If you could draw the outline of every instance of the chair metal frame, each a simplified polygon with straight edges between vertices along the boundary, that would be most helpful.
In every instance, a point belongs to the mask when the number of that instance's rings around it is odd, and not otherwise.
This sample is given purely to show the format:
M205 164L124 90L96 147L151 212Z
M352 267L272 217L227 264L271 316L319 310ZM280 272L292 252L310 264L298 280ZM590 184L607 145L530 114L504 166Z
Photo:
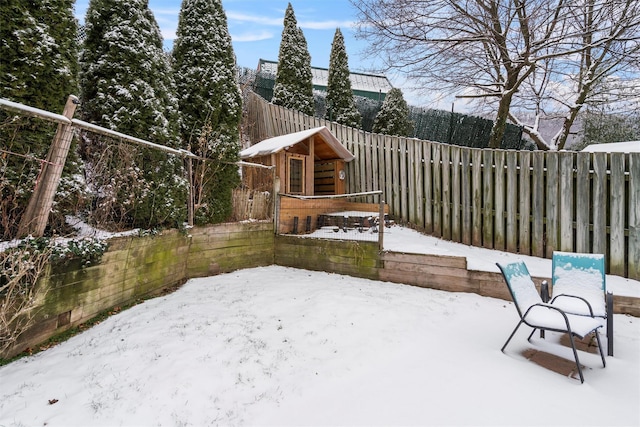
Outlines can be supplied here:
M581 339L593 332L595 335L603 366L606 367L606 363L599 336L598 329L603 326L599 324L586 334L582 336L571 329L570 318L577 315L568 314L559 308L543 302L541 297L539 302L529 305L523 313L514 292L508 273L504 269L517 264L522 273L528 275L531 280L531 285L535 291L535 286L523 261L503 265L496 263L504 278L520 318L519 322L501 349L502 353L523 323L534 329L526 340L530 342L532 337L536 330L545 331L550 331L568 334L576 365L579 375L581 383L584 383L584 378L579 360L578 353L575 344L574 336ZM546 309L555 311L561 314L564 320L564 327L552 327L533 323L526 318L534 307L542 307Z

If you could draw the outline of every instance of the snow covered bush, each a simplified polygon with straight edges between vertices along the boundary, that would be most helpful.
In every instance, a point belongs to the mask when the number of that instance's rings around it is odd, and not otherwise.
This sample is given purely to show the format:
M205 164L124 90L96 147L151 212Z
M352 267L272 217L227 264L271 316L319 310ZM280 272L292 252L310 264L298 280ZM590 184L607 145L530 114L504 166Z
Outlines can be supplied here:
M398 88L393 88L387 94L381 108L374 121L373 128L373 132L390 135L403 136L411 136L413 125L409 118L409 109L407 104L403 97L402 91Z
M26 239L20 246L0 252L0 355L12 347L21 334L34 324L35 320L36 309L42 302L48 290L47 286L37 281L48 264L51 252L47 245L34 239Z

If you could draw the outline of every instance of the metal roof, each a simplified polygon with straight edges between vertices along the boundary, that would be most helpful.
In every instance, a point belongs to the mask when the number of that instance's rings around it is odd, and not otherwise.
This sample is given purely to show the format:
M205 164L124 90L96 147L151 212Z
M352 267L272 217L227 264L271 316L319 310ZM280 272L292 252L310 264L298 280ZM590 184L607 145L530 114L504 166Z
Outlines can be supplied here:
M360 91L387 94L393 87L385 75L350 72L351 89L354 91ZM327 88L328 83L328 69L316 67L311 67L312 75L312 82L314 86ZM276 75L277 72L278 62L260 59L258 71L261 71Z

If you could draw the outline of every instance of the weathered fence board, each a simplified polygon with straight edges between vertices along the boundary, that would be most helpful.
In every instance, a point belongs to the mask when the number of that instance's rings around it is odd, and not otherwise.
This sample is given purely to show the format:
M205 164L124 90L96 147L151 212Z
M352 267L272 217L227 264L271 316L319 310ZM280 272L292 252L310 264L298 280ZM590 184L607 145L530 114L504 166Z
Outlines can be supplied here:
M531 245L530 241L531 233L531 224L530 220L531 212L531 184L530 180L531 174L530 168L531 160L531 151L519 151L520 164L519 169L519 194L518 198L519 206L519 233L518 252L529 255L531 254Z
M471 242L472 227L471 218L472 207L471 196L471 155L470 151L465 149L466 150L461 150L461 193L462 215L462 231L461 242L470 246Z
M487 248L493 248L493 208L494 204L493 183L493 176L494 172L493 167L493 150L482 150L483 182L482 181L483 206L483 224L482 237L483 241L482 245Z
M424 181L423 176L424 168L422 164L423 162L423 150L424 144L420 141L416 140L414 145L415 147L414 177L415 181L414 185L415 191L415 200L416 204L415 211L416 217L415 224L420 228L425 228L425 215L424 208L425 204L424 193Z
M409 221L408 210L408 186L407 153L407 142L406 138L399 138L399 148L397 160L399 164L399 170L400 188L399 193L400 205L401 219L405 222Z
M481 162L482 154L482 150L478 149L472 149L472 201L473 205L472 210L472 225L473 229L472 234L472 246L482 246L482 205L483 201L482 196L482 167Z
M563 190L559 192L559 208L561 214L559 218L560 230L560 249L564 251L571 251L573 246L573 235L574 205L573 201L574 197L574 190L573 161L574 157L572 153L566 152L558 153L559 159L559 188Z
M545 233L546 239L546 245L545 258L551 258L554 251L559 249L559 217L558 194L559 179L558 156L547 156L547 174L546 221L546 229Z
M432 182L433 178L432 173L433 169L432 162L432 143L424 141L423 144L423 163L422 165L423 169L424 199L424 214L425 230L428 234L433 232L433 189Z
M451 180L451 204L452 208L451 215L451 239L455 241L461 241L462 230L461 229L461 175L460 160L461 154L460 147L456 146L451 146L451 163L452 167Z
M397 137L392 137L392 141L391 154L393 180L392 183L392 204L394 212L398 212L398 216L402 218L401 210L400 197L401 188L400 183L400 164L399 141Z
M518 248L518 244L517 240L518 234L518 228L517 215L518 201L517 197L514 197L518 190L517 177L517 152L513 151L509 151L506 156L507 172L507 186L505 195L507 199L506 204L507 208L506 217L506 229L507 243L506 250L510 252L517 252Z
M416 153L414 141L408 141L407 146L407 159L409 163L407 167L408 178L407 182L408 190L408 220L412 225L417 223L416 207L417 207L416 199L415 176L417 169L415 164L416 162Z
M371 157L372 169L371 173L372 175L372 187L370 191L377 191L381 189L381 185L380 174L376 171L378 171L379 161L379 157L378 138L371 138L372 159ZM357 137L358 141L364 140L365 141L368 139L364 137L364 132L358 132Z
M544 199L545 172L544 168L545 152L533 152L532 189L532 218L531 255L539 257L544 257L544 218L545 216L544 207L545 197Z
M494 222L494 248L500 250L506 250L506 236L507 236L505 227L506 205L506 200L507 194L505 176L505 151L496 151L494 155L495 168L494 181L494 199L495 197L494 208L495 213Z
M441 237L443 233L442 226L442 166L441 157L442 145L438 144L433 146L433 174L432 172L433 186L433 234L437 237Z
M590 169L590 153L577 153L576 160L576 241L575 246L578 252L589 252L589 233L590 199L588 196L590 189L589 173Z
M629 248L628 263L628 277L640 278L640 180L636 179L635 180L629 179L629 212L628 216L629 220L629 233L628 244ZM640 155L629 156L629 171L630 177L636 177L640 176Z
M450 153L451 145L442 145L441 156L442 185L441 189L442 195L442 236L444 239L451 240L452 233L451 232L451 176Z
M625 179L624 166L625 155L622 153L615 153L611 155L610 176L610 244L609 272L613 274L624 275L624 257L625 237L624 232L625 210L624 206L625 198Z
M593 194L592 200L593 212L593 244L592 249L593 253L606 253L607 243L606 216L607 196L606 198L607 176L607 161L605 153L594 153L593 160L594 171L592 180Z

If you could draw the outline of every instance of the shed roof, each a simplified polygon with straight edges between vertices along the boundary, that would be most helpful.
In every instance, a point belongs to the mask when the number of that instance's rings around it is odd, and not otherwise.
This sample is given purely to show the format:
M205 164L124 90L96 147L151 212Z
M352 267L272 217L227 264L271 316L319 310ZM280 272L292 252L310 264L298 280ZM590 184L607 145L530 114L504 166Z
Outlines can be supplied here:
M322 126L302 131L271 138L262 141L241 151L239 156L243 159L247 159L274 154L307 140L311 137L320 138L331 150L335 154L335 158L340 158L346 161L350 161L355 158L353 154L342 145L326 126Z

